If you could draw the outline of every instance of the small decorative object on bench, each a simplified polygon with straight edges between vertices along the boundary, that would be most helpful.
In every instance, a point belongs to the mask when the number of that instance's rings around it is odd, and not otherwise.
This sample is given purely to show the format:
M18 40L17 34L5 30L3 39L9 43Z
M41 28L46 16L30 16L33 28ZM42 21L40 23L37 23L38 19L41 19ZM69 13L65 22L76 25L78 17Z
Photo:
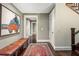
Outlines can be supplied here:
M28 44L28 40L24 38L22 38L17 41L13 43L8 46L4 47L5 48L0 49L0 55L15 56L19 56L24 50L27 46ZM26 47L25 48L25 46L26 46Z

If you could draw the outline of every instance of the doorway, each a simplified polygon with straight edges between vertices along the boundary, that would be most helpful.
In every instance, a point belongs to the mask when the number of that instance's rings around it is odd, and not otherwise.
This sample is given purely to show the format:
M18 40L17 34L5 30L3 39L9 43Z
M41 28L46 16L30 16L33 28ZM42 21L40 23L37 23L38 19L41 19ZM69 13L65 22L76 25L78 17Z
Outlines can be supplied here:
M37 42L38 39L38 16L35 15L26 15L26 25L29 25L26 27L27 32L26 32L28 34L27 36L29 36L31 40L30 40L33 43ZM29 33L29 34L28 33Z

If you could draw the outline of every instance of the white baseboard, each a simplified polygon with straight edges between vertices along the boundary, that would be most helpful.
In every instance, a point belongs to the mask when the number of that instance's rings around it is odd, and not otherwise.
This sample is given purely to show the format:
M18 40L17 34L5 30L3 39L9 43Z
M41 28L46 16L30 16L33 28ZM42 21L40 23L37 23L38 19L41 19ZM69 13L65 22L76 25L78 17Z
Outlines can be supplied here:
M37 42L50 42L50 40L48 39L41 39L37 40Z
M36 41L39 42L50 42L50 43L54 49L54 50L58 51L59 50L71 50L71 47L69 46L56 46L49 40L51 39L40 39Z
M71 50L71 47L69 46L62 46L56 47L55 45L55 50Z

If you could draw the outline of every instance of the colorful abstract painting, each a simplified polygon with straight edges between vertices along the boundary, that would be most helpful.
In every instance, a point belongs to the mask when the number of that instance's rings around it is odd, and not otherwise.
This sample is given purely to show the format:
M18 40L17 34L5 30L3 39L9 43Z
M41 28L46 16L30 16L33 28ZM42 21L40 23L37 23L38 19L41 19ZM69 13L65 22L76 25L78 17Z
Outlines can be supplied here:
M20 16L16 15L16 14L6 8L2 6L2 10L1 23L1 35L6 35L10 34L19 33L20 31Z

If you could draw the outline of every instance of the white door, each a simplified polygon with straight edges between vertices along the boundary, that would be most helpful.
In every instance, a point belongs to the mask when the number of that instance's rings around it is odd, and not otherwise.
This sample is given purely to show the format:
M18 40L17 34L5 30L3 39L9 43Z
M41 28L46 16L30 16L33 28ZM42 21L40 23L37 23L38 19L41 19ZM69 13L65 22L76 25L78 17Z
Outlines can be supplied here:
M49 18L49 38L52 45L56 44L55 43L54 38L54 25L55 15L55 11L54 10L50 13Z

